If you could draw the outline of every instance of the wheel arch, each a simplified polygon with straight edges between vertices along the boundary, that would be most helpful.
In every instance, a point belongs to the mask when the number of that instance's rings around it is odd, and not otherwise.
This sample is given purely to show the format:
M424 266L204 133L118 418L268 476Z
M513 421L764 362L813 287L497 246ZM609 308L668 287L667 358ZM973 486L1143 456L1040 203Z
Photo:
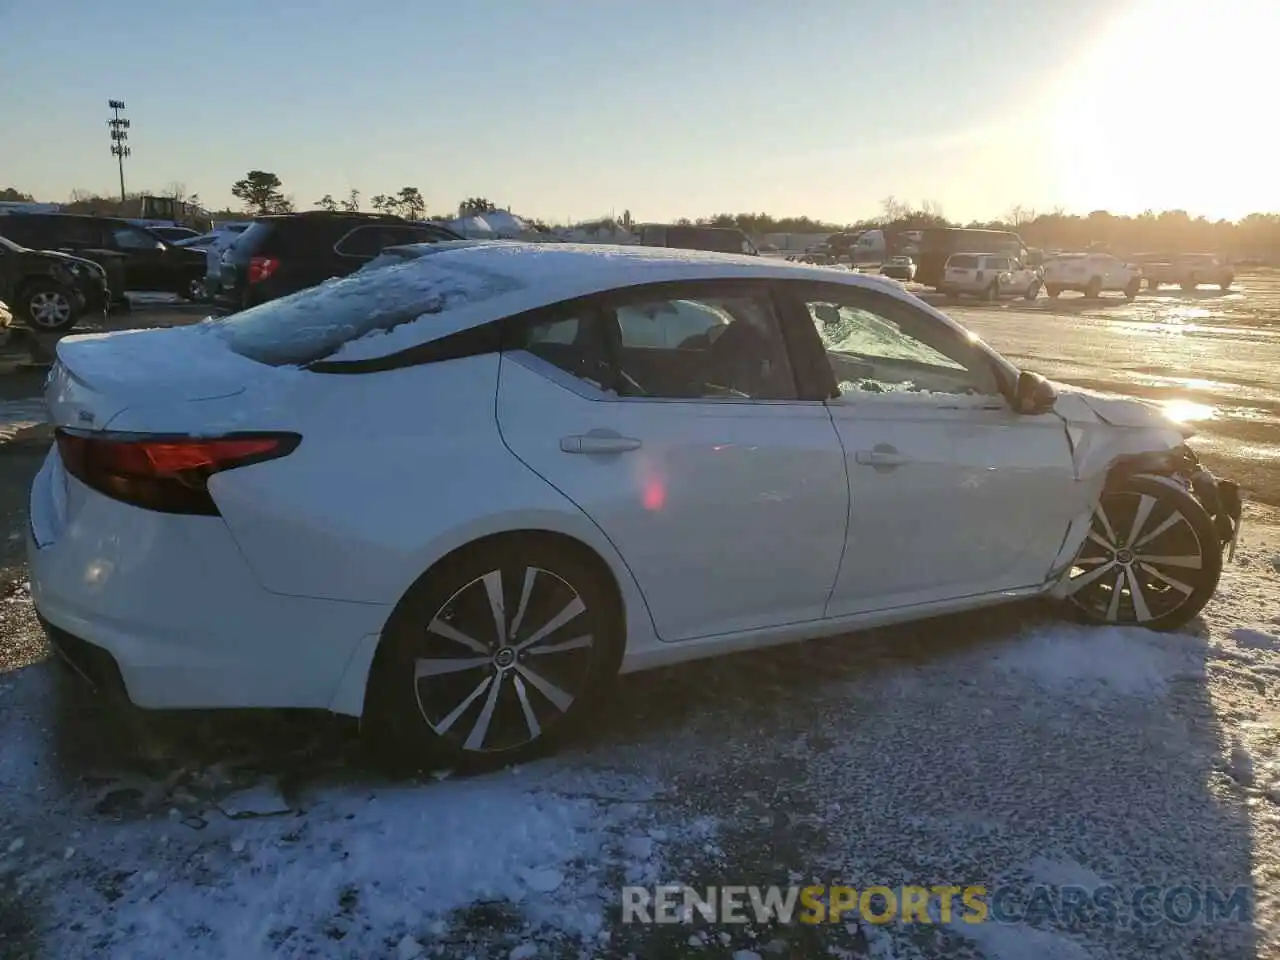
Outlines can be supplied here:
M444 541L448 546L431 552L433 558L418 568L422 571L405 584L379 632L364 636L354 652L328 706L331 712L354 716L364 716L370 682L386 631L409 591L462 553L514 539L535 539L552 543L559 549L569 550L595 568L614 601L621 639L614 654L619 668L628 648L657 643L656 631L647 604L626 564L606 538L583 535L584 531L565 529L571 525L552 521L514 526L488 531L467 526Z

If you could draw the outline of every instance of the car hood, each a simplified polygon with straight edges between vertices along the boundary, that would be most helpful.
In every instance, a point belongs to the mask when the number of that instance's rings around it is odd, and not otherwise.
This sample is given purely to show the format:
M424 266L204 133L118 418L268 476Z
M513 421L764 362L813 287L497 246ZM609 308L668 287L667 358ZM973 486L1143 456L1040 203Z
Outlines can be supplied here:
M1054 383L1058 396L1053 411L1069 423L1080 424L1101 422L1112 426L1139 428L1168 428L1179 429L1179 425L1169 418L1157 404L1128 397Z
M93 268L97 268L98 264L93 261L83 257L75 256L57 251L47 250L32 250L29 252L43 259L52 260L68 264L74 264L87 265Z

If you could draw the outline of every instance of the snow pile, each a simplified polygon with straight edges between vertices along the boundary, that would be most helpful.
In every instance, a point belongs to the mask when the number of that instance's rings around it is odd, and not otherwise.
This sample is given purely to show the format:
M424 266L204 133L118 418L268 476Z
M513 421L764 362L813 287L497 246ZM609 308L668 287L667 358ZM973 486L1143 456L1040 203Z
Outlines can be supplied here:
M1073 692L1094 687L1119 695L1158 697L1165 693L1171 678L1203 676L1203 643L1186 635L1162 635L1135 628L1064 627L1048 630L1038 630L1012 643L993 657L991 663L996 671L1016 675L1052 692Z
M261 957L308 955L378 956L405 938L428 943L449 939L459 910L483 903L522 930L594 942L604 926L606 909L616 897L611 871L628 870L641 882L653 882L661 866L660 845L644 834L639 804L599 797L651 799L654 791L645 784L606 775L576 775L555 786L554 778L529 770L467 780L375 790L327 790L308 805L305 815L232 821L214 818L202 834L169 824L138 823L96 830L70 859L62 847L32 851L8 869L59 894L45 933L52 954L62 958L126 955L139 960L190 955Z

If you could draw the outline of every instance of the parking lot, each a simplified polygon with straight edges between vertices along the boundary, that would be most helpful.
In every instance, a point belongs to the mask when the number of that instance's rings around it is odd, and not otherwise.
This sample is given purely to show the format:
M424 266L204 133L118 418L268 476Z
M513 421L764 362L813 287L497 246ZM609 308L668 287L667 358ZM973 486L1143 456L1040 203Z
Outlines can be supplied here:
M1215 472L1240 479L1250 499L1238 558L1192 633L1173 635L1068 626L1042 605L1019 606L630 676L579 737L555 758L489 776L406 782L379 774L356 742L354 725L324 717L189 714L142 718L103 702L50 661L24 585L25 494L42 452L15 448L0 454L0 519L4 524L0 609L0 957L210 956L459 957L973 957L994 960L1123 957L1239 958L1280 956L1280 473L1280 273L1243 274L1231 290L1164 291L1154 296L971 303L945 307L1016 362L1056 380L1160 401L1200 430L1193 443ZM1014 889L1016 922L876 924L854 918L823 926L622 925L617 907L622 884L981 885ZM1249 891L1247 916L1209 921L1136 916L1131 893L1144 888ZM1029 890L1117 888L1122 909L1112 918L1029 905ZM107 322L106 329L194 322L202 312L153 302ZM18 402L39 386L35 373L2 388Z

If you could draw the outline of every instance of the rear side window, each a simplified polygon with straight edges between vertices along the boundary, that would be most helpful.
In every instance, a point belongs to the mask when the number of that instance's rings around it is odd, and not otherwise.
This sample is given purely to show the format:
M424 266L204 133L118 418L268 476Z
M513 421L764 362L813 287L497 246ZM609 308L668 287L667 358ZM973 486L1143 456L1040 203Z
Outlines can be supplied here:
M387 356L429 338L388 339L384 345L374 339L415 321L430 322L433 317L513 291L520 285L510 277L454 263L442 264L439 258L429 257L332 280L230 316L206 321L238 354L272 366L304 365L325 359L339 361ZM356 357L335 356L345 345L367 337L370 343L359 346Z
M975 269L978 265L978 257L970 255L952 255L946 263L950 267L965 269Z
M261 253L283 253L280 231L274 229L272 224L267 221L256 221L234 238L234 243L230 245L238 252L243 252L252 254Z

